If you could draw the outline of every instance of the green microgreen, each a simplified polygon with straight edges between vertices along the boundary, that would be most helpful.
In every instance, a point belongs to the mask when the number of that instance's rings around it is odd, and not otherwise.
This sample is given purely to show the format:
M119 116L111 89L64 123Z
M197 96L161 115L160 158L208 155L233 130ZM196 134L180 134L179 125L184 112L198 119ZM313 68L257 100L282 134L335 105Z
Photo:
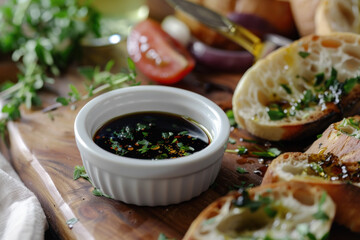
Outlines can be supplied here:
M273 199L267 196L261 196L261 195L254 197L257 199L251 199L247 190L241 189L238 190L242 193L241 194L234 202L235 207L244 207L249 208L250 212L254 212L262 208L263 208L265 212L270 218L274 218L277 214L277 210L274 207L274 203L275 203Z
M146 146L151 145L151 144L148 140L144 139L136 142L138 143L138 144Z
M226 114L229 120L230 126L236 127L237 125L236 120L235 122L235 117L233 111L234 110L228 110L227 109Z
M139 123L137 123L136 126L136 131L142 131L146 129L149 129L149 126L145 124Z
M310 54L309 52L304 51L300 51L299 50L298 55L303 58L307 58Z
M169 158L168 154L164 153L158 155L154 158L157 159L165 159ZM186 153L183 155L185 156L188 154Z
M345 94L349 94L350 92L354 87L354 86L360 82L360 78L358 75L358 77L346 79L343 85L343 89L345 93Z
M226 149L225 151L228 153L234 153L240 155L246 154L248 151L248 149L244 146L239 146L235 149Z
M272 104L271 104L267 107L269 108L267 112L270 119L274 121L279 120L280 120L286 117L286 113L285 113L280 105L274 103Z
M358 122L351 118L344 118L338 126L339 129L347 126L350 126L358 130L359 130L359 126L360 122Z
M182 131L178 133L178 135L183 136L188 134L188 131Z
M229 137L228 142L228 143L232 144L236 144L236 140L233 138Z
M277 148L273 147L264 149L258 146L256 146L254 147L260 151L249 151L248 148L242 145L238 145L236 149L226 149L225 152L230 153L236 154L238 155L242 155L246 154L253 155L257 157L272 158L274 158L281 154L281 151ZM256 141L251 141L251 143L256 143Z
M317 240L316 236L312 233L310 232L310 228L308 224L306 223L300 223L302 224L298 224L296 228L297 232L302 236L302 239L315 240Z
M237 190L242 189L240 190L245 190L249 188L252 188L256 185L252 183L248 183L245 181L241 181L240 185L234 184L230 187L230 190Z
M318 86L323 83L323 82L325 78L325 76L324 72L322 72L315 75L315 81L314 86Z
M259 149L262 151L256 152L252 152L250 153L259 157L272 158L276 157L281 154L281 151L277 148L270 148L265 150Z
M194 148L190 146L185 145L181 142L178 142L177 145L179 147L180 151L194 151Z
M280 120L286 117L286 115L282 110L276 109L278 110L270 110L267 112L270 119L274 121L279 120Z
M240 155L246 154L248 151L248 149L244 146L238 146L237 150L237 154Z
M142 154L143 154L149 151L151 149L146 145L142 146L140 149L136 150L138 151Z
M337 70L334 68L332 68L331 71L330 78L325 81L325 86L327 90L329 87L334 85L337 80Z
M120 145L118 141L117 141L112 138L109 139L109 140L111 144L111 149L113 149L114 150L116 154L123 156L126 155L126 154L128 151Z
M173 238L168 238L164 233L160 233L157 240L176 240Z
M280 84L280 85L288 94L292 94L292 91L290 87L286 84Z
M162 137L165 139L167 139L174 135L174 133L172 132L162 132Z
M325 202L327 197L327 193L324 191L321 196L318 204L318 211L312 216L316 219L326 221L330 219L328 215L323 211L325 210L322 210L322 207Z
M236 170L238 173L243 174L249 173L247 170L241 167L237 167Z

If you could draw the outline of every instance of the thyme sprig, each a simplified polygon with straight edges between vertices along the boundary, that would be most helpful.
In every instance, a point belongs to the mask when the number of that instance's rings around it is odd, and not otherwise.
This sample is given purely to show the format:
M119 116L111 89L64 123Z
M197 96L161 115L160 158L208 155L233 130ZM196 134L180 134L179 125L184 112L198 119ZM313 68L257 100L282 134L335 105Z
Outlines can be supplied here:
M98 36L99 30L98 28L100 16L96 11L85 5L81 6L76 0L61 1L43 0L10 0L0 6L0 53L11 54L12 60L17 64L19 71L17 83L10 84L6 84L6 88L0 93L0 102L6 102L1 111L3 115L0 120L0 133L3 134L6 128L6 123L10 120L15 120L21 117L19 109L20 105L24 103L27 108L40 105L41 101L37 93L47 83L54 83L53 77L59 75L61 70L69 65L70 62L78 56L79 42L85 35L91 35Z
M87 99L99 93L109 90L123 87L132 86L140 84L140 82L136 82L136 73L135 66L132 60L128 57L128 72L111 73L111 70L115 62L112 60L107 63L103 71L100 70L100 67L85 67L79 68L79 73L84 76L86 81L84 82L86 94L81 96L79 90L72 84L69 85L69 91L67 97L61 96L56 98L56 103L47 107L43 109L43 112L47 112L55 109L61 106L66 106L70 104L73 104L81 100Z

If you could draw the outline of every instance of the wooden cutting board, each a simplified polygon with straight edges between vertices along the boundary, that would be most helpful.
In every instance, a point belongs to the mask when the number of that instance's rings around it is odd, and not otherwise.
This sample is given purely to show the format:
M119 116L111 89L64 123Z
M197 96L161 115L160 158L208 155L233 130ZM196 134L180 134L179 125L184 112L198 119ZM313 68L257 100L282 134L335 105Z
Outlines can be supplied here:
M162 207L144 207L127 204L103 197L97 197L92 194L92 185L84 179L73 180L74 166L83 165L75 142L73 126L76 115L86 101L76 104L77 108L73 111L70 106L60 108L49 113L43 113L41 109L55 102L57 95L66 96L68 91L68 84L72 83L81 87L82 79L73 68L56 80L56 84L49 86L40 94L44 104L41 108L30 110L22 109L22 120L8 123L9 137L8 147L2 147L2 151L9 159L27 187L35 193L41 202L51 228L60 239L157 239L161 233L170 238L181 240L191 223L204 208L219 197L240 186L259 185L263 174L266 169L266 164L272 159L260 159L252 157L243 157L233 154L225 153L222 166L216 181L208 190L192 200L179 204ZM231 109L231 102L232 92L241 77L240 73L228 74L204 72L199 68L174 87L191 90L207 97L215 102L225 110ZM235 148L239 145L244 145L251 150L257 144L246 142L241 142L240 138L253 139L245 130L233 129L230 136L236 140L236 144L229 144L228 148ZM309 143L283 143L279 144L267 143L259 141L258 146L271 145L286 151L303 151ZM342 227L334 226L331 235L331 239L359 239L360 235L355 234ZM138 79L145 85L150 82L143 76L139 75ZM67 221L74 218L79 221L70 227ZM244 168L247 172L242 174L235 170L239 167Z

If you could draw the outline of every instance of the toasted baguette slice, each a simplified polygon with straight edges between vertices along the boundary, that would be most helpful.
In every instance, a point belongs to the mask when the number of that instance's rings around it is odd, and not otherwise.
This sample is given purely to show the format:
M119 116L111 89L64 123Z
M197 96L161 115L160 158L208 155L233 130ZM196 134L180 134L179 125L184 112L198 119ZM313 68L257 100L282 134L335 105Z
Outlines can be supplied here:
M331 124L317 140L307 149L306 153L322 153L324 154L331 153L339 157L340 161L346 164L357 164L360 160L360 116L357 115L352 117L346 118L338 122Z
M353 80L354 85L349 86L350 79L360 76L360 35L349 33L335 33L327 36L319 36L313 35L302 38L288 46L277 50L255 64L247 70L239 82L235 90L232 103L236 122L243 128L255 136L269 140L293 140L314 135L321 132L332 123L339 120L350 111L355 111L354 105L358 104L360 99L359 95L360 89L357 79ZM274 120L270 119L269 110L272 105L271 113ZM344 91L345 85L348 92ZM336 85L337 81L342 84ZM332 78L337 80L332 82Z
M336 205L336 212L335 219L338 223L347 227L355 232L360 232L360 201L357 200L360 199L360 175L359 164L345 165L340 162L338 158L330 154L309 154L296 152L298 153L285 153L273 160L264 176L262 184L265 186L271 183L285 181L291 181L299 183L304 183L324 189L334 201ZM354 174L349 179L346 175Z
M230 239L302 239L307 233L311 233L318 239L320 239L329 232L335 213L335 206L332 200L322 189L304 184L291 182L283 182L254 188L249 190L249 192L235 193L230 194L217 200L204 209L193 222L185 235L184 239L188 240L193 239ZM320 220L314 217L320 210L328 218Z
M335 32L347 32L360 33L360 13L359 9L360 5L360 0L321 0L316 10L315 17L315 34L327 34Z

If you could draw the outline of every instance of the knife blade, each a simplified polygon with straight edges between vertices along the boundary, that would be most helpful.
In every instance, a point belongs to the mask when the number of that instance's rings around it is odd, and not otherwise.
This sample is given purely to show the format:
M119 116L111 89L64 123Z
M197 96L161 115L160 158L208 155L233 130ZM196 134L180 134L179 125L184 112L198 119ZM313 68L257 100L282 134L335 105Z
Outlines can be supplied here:
M176 10L180 10L186 14L191 16L200 22L224 36L238 44L253 55L255 59L255 61L263 57L271 51L279 46L283 46L288 44L292 41L280 36L273 34L268 34L265 38L266 41L263 42L260 38L247 29L242 26L235 23L223 16L210 9L198 4L185 0L167 0L169 4L173 6Z

